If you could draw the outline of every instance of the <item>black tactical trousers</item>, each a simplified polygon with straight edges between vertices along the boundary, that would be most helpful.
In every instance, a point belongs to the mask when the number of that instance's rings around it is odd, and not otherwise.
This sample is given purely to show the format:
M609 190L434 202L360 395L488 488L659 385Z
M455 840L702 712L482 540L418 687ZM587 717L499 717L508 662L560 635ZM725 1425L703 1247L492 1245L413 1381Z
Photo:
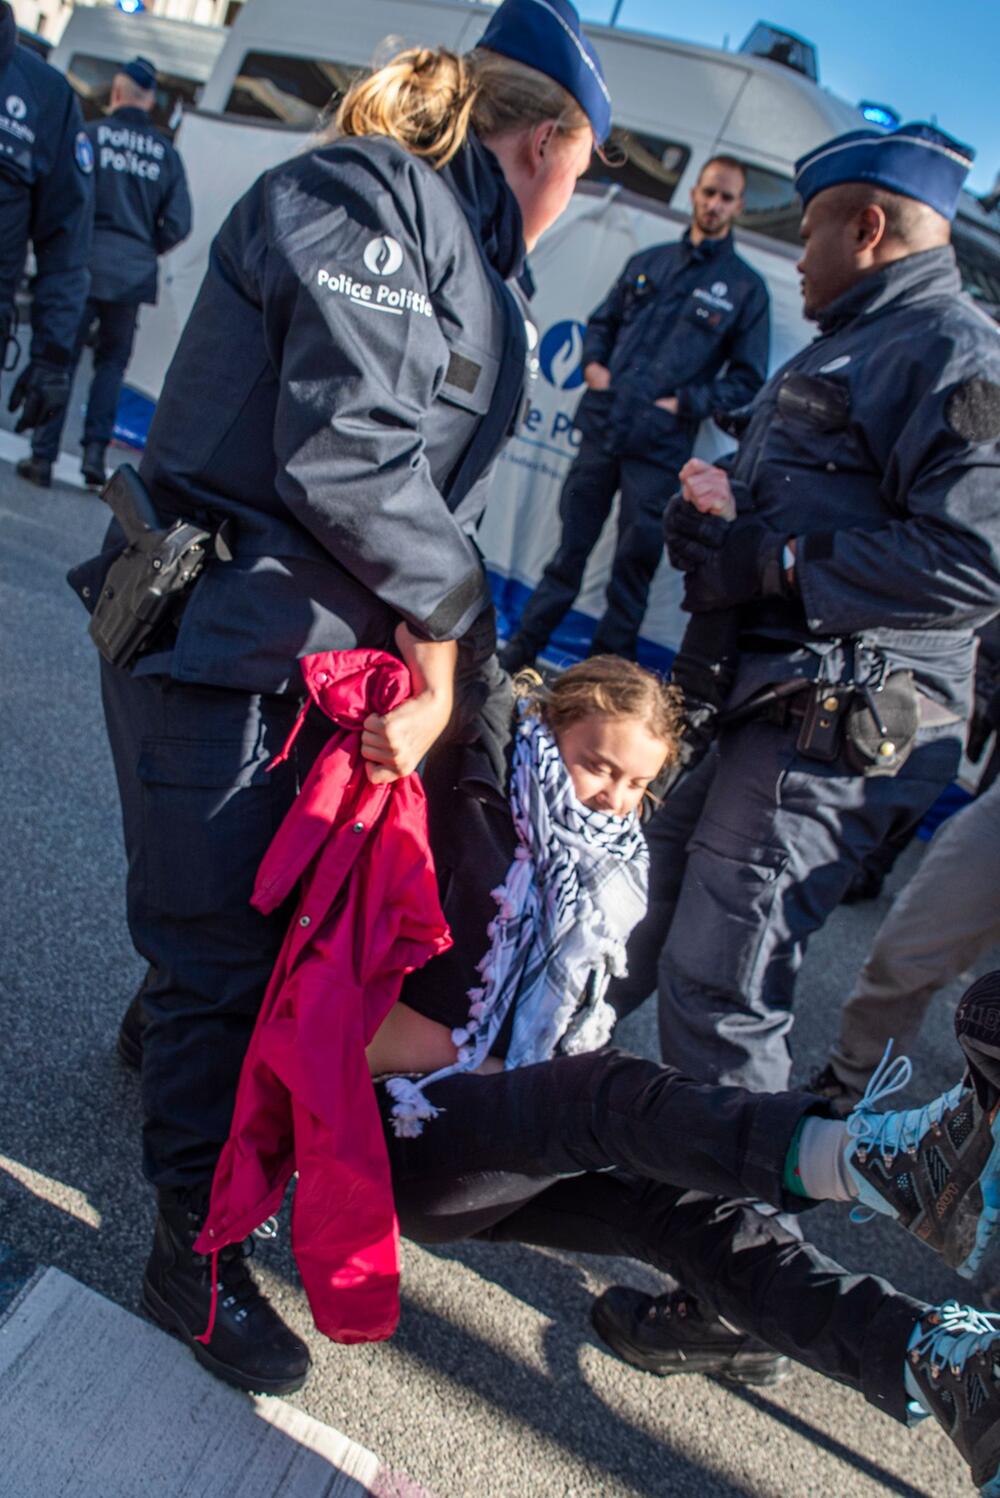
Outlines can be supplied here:
M797 1122L817 1101L802 1093L773 1096L695 1085L674 1071L611 1049L492 1075L455 1075L428 1088L427 1097L443 1111L415 1138L396 1139L388 1122L392 1101L379 1089L402 1233L418 1242L439 1243L468 1238L525 1243L578 1252L629 1255L668 1272L733 1323L816 1370L862 1391L872 1404L905 1420L904 1361L908 1338L924 1307L873 1275L851 1274L777 1223L731 1198L742 1195L768 1199L774 1206L805 1206L782 1192L783 1161Z
M150 966L142 997L143 1043L144 1172L161 1189L207 1185L229 1129L241 1064L291 914L287 906L265 917L249 905L258 865L332 727L319 711L309 715L287 761L268 774L269 760L281 749L294 721L300 700L179 684L161 676L135 677L102 662L102 688L106 720L121 800L128 866L127 915L132 942Z
M117 303L91 299L87 302L72 357L71 378L77 367L88 334L96 318L97 326L93 370L82 437L83 444L98 443L106 447L112 437L122 383L132 350L139 307L137 303ZM68 408L64 408L45 423L35 428L32 438L32 453L53 462L58 457L62 432Z
M963 724L922 730L912 753L895 777L861 778L840 759L828 764L805 758L797 751L798 721L784 727L758 720L722 733L716 746L664 802L645 828L651 854L649 911L629 940L627 977L613 980L609 997L620 1014L628 1013L658 987L662 1059L693 1077L775 1092L787 1087L791 1063L789 1039L796 979L809 939L835 909L865 857L888 838L901 836L919 821L956 774L962 752Z
M584 438L564 483L560 498L561 535L559 546L525 608L516 632L540 652L578 595L588 561L609 516L616 492L621 492L616 549L607 591L606 611L597 626L591 646L591 654L612 653L634 658L652 580L663 552L661 523L664 507L677 488L677 473L655 464L611 454L590 439Z

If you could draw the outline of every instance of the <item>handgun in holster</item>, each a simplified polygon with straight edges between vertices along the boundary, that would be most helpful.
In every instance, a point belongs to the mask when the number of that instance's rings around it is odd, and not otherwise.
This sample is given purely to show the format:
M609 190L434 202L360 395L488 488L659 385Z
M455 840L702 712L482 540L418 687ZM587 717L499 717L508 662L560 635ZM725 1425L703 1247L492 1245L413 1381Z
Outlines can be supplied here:
M109 568L91 616L89 632L101 655L111 664L128 670L163 627L178 616L186 597L209 560L230 561L233 555L225 522L215 532L182 517L164 526L140 477L131 465L122 465L110 478L100 494L113 512L125 535L126 547Z

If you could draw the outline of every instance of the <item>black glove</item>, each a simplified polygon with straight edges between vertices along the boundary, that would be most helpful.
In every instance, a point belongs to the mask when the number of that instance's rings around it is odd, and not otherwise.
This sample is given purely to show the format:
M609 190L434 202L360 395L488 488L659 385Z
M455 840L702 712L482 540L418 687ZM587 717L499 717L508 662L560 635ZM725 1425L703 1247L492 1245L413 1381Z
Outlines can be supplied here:
M790 596L791 592L782 563L782 552L787 538L748 514L729 522L717 516L699 514L690 504L680 501L690 516L673 509L677 501L671 501L664 522L668 554L672 562L687 574L682 606L691 613L725 609L761 598Z
M17 434L44 423L64 409L69 399L71 381L69 364L53 362L49 359L33 357L19 376L12 389L8 403L8 411L14 412L23 407L15 428Z

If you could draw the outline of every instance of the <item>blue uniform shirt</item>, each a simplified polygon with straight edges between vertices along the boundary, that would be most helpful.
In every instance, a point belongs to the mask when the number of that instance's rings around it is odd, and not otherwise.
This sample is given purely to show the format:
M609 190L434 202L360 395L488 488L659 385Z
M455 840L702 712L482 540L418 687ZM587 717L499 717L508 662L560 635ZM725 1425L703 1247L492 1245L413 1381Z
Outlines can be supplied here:
M157 257L179 244L191 231L191 204L182 160L168 139L151 125L147 111L124 106L101 120L90 121L85 128L93 148L96 192L91 295L96 299L117 302L155 302L157 293Z
M84 131L78 101L64 77L31 51L16 44L16 27L10 6L0 3L0 324L12 317L17 286L23 273L29 240L33 246L37 265L32 314L32 356L69 359L88 291L93 202L93 151Z
M611 388L606 392L586 391L576 415L576 427L610 451L673 467L687 455L699 423L717 410L731 410L750 402L766 379L769 350L769 297L763 280L735 252L732 236L694 246L687 232L679 242L654 246L631 257L605 301L591 315L584 338L583 363L600 362L611 371ZM656 398L675 395L680 403L677 417L655 405Z

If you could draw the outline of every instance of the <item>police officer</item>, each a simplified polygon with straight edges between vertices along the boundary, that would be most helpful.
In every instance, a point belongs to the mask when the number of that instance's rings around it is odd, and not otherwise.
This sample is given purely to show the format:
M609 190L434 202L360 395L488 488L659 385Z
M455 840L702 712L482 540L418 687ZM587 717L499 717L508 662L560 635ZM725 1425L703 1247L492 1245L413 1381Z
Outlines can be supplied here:
M721 467L690 460L664 521L668 552L685 573L685 606L691 611L738 609L741 653L719 744L665 802L649 824L652 865L649 914L634 938L617 1000L624 1011L647 996L657 977L663 1057L693 1076L777 1092L788 1084L794 986L808 940L836 907L866 853L919 820L958 770L971 702L975 630L1000 610L1000 330L963 295L949 231L973 152L937 129L918 122L884 135L861 129L824 144L797 162L796 185L803 203L801 272L805 315L818 323L819 336L772 377L756 399L739 450ZM608 1308L617 1341L651 1356L678 1343L668 1300L617 1289ZM740 1340L715 1321L701 1334L728 1368L739 1368Z
M590 651L634 657L651 583L662 551L661 520L666 502L677 487L677 473L691 452L700 422L717 412L743 406L753 398L766 376L769 346L769 297L763 281L735 252L731 229L744 204L745 169L730 157L716 157L706 162L691 193L692 220L680 242L654 246L633 256L609 294L587 323L582 356L586 390L574 421L583 438L560 497L561 540L500 659L512 673L531 662L542 649L578 594L588 559L605 525L616 491L621 490L617 543L608 586L606 610L595 631Z
M88 262L93 214L93 154L74 93L62 75L25 47L18 45L15 19L10 5L0 0L0 345L3 367L9 369L17 353L15 296L24 270L29 241L33 245L37 269L33 292L30 358L11 390L8 409L21 412L15 430L26 431L65 406L69 393L71 352L89 284Z
M131 353L139 307L157 298L157 257L180 243L191 231L191 205L183 163L168 139L151 125L149 116L156 106L156 71L151 61L137 56L114 75L108 116L84 126L94 154L96 196L90 294L75 338L73 369L96 322L93 374L83 432L82 475L90 485L104 484L104 455L112 434L122 382ZM58 455L66 407L34 430L31 457L18 463L18 474L43 487L50 485L52 464Z
M339 108L334 136L263 176L236 205L214 242L205 279L165 381L140 471L161 514L235 522L234 560L206 567L174 628L128 672L103 662L103 692L129 854L128 915L132 939L150 967L134 1018L141 1020L145 1172L158 1191L159 1217L143 1293L151 1313L181 1336L213 1371L243 1388L283 1393L302 1385L309 1353L259 1293L239 1251L222 1255L215 1326L208 1346L199 1343L214 1296L211 1265L192 1250L218 1155L228 1130L241 1063L283 934L284 914L265 920L248 906L257 866L327 732L307 720L289 758L269 772L302 700L298 658L316 650L400 647L420 689L395 712L369 718L361 747L376 782L411 772L450 720L454 673L495 672L493 612L486 575L472 537L485 500L482 480L520 413L529 345L521 306L506 283L520 275L526 251L560 214L610 125L610 100L601 70L568 0L504 0L471 55L413 47L352 87ZM113 528L104 553L73 575L82 596L93 599L122 539Z

